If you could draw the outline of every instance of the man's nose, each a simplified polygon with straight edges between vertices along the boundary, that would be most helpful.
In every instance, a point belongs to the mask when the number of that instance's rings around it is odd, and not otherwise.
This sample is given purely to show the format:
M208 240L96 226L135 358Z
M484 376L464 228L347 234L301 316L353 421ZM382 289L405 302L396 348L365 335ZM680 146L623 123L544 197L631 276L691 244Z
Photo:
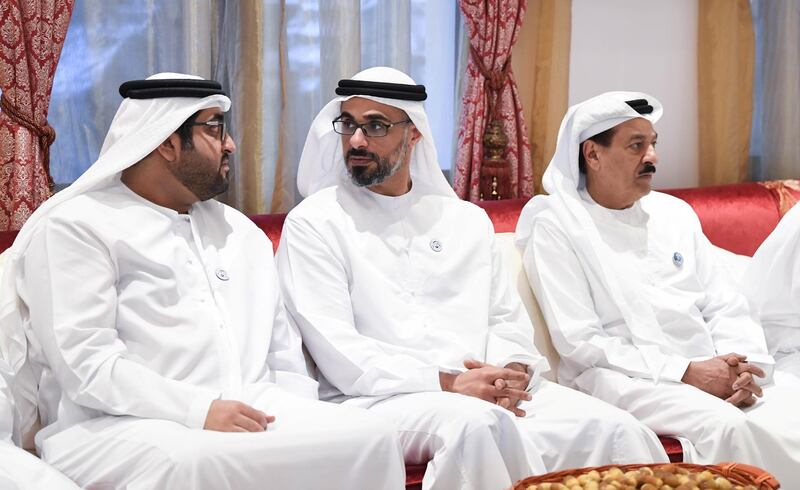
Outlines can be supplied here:
M231 134L227 133L225 137L225 139L223 147L223 151L227 152L228 153L234 153L238 150L237 149L235 142Z
M368 144L368 140L362 129L363 128L357 128L354 133L350 138L349 142L351 147L356 148L365 148Z
M647 152L645 155L645 161L654 164L652 165L657 165L658 161L658 156L654 144L650 144Z

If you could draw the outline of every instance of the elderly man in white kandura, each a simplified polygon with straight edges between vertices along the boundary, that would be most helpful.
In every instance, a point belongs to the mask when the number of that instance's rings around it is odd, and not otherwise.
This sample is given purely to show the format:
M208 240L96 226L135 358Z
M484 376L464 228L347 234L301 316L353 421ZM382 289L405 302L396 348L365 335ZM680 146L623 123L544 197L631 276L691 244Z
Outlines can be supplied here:
M364 407L398 425L407 463L429 462L422 486L427 489L502 489L523 476L571 467L640 461L666 461L666 454L653 433L628 414L605 403L541 378L548 365L533 345L533 328L515 290L510 287L495 247L493 225L481 208L457 198L441 172L424 107L425 88L392 68L371 68L338 83L337 97L325 106L312 124L299 166L298 187L306 199L288 214L278 253L278 268L287 307L320 371L321 398L356 407Z
M775 474L786 488L800 488L800 412L796 409L800 396L797 386L776 382L766 385L774 361L767 351L762 328L751 319L745 298L735 291L720 258L723 253L709 243L692 208L682 200L649 189L658 164L654 124L662 114L661 104L649 94L611 91L571 107L562 122L556 152L543 178L548 196L536 196L524 208L517 226L517 241L529 279L544 313L554 346L561 356L559 381L614 404L632 414L656 432L680 437L684 443L684 461L702 463L737 461L763 467Z
M404 484L402 457L395 428L370 412L318 401L316 382L308 377L298 332L288 323L280 297L270 241L245 215L211 198L227 189L235 144L226 130L225 112L231 104L218 83L178 74L161 74L146 80L126 82L119 90L124 99L112 123L98 161L71 186L48 201L27 221L11 250L2 301L2 331L23 353L28 336L28 362L15 366L15 386L22 395L19 416L23 427L35 417L36 383L22 383L24 377L39 384L38 402L43 428L36 436L36 445L42 458L83 487L169 489L343 488L400 489Z

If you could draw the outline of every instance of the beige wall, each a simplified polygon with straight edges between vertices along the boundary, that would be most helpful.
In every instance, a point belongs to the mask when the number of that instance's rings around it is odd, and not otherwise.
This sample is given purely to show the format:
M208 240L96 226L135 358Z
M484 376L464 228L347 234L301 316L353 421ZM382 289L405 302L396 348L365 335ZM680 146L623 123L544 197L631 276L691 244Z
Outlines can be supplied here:
M658 98L664 106L664 115L656 127L659 134L658 148L660 163L654 182L656 188L697 186L698 181L697 64L697 0L573 0L569 85L569 101L570 105L602 92L612 90L636 90L649 93Z

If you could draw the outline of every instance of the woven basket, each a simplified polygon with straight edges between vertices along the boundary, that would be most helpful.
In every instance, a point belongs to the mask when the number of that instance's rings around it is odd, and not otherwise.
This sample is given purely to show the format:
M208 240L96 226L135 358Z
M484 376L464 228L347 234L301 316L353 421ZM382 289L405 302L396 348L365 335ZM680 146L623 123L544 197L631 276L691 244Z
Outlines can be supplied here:
M700 472L706 470L726 478L735 485L753 485L762 490L774 490L780 488L780 484L773 475L756 467L739 463L726 462L715 465L701 465L685 463L669 463L675 467L684 468L693 472ZM625 472L645 467L655 469L668 464L633 464L631 465L608 465L599 467L565 470L526 478L517 482L513 485L512 490L526 490L529 485L545 483L561 483L566 476L579 476L594 470L601 472L616 467Z

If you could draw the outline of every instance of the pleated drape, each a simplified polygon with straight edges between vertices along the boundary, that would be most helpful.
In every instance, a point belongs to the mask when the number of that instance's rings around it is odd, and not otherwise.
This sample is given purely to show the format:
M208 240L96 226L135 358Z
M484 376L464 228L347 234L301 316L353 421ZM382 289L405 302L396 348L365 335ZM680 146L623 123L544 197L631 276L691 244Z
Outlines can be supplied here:
M0 231L18 230L39 205L50 196L52 181L50 173L50 146L57 135L48 122L48 114L54 77L64 42L75 0L4 0L0 9L0 85L2 92L0 100L0 193Z
M531 150L531 162L533 170L534 194L542 193L542 176L554 153L560 123L568 107L569 65L571 26L571 0L529 0L526 17L513 50L512 62L526 123Z
M800 145L797 140L800 126L800 1L753 0L751 4L756 28L756 83L751 155L751 176L756 180L793 179L800 178Z
M750 4L748 0L699 0L698 33L698 112L699 134L699 185L714 185L744 182L748 176L749 146L752 118L755 45Z

